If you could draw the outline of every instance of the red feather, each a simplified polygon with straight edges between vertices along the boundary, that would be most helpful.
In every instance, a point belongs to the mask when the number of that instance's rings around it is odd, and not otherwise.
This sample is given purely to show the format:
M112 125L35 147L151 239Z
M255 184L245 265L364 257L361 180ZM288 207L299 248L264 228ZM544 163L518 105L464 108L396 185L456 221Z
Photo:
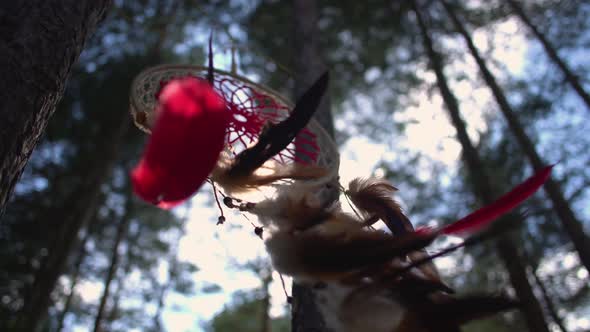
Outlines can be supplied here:
M141 198L162 208L170 208L181 203L198 190L214 167L224 146L225 136L230 117L223 100L205 81L194 78L185 78L172 81L165 86L159 96L158 117L141 161L131 173L134 191Z
M442 229L442 233L447 234L456 234L476 231L486 226L492 221L511 210L520 204L534 193L546 182L550 175L553 165L544 168L535 174L524 182L517 186L494 202L482 208L447 226Z

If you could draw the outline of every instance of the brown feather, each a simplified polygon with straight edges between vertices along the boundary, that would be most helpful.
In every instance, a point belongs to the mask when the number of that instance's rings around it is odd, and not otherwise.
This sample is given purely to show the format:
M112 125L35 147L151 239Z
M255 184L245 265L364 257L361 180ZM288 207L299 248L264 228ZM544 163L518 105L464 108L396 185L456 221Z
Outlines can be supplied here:
M369 179L356 178L349 183L349 188L347 193L354 204L368 215L376 215L385 222L393 233L401 233L402 228L407 232L413 232L414 228L409 220L403 213L399 204L394 200L393 195L398 189L383 179L367 178Z
M356 178L349 183L349 189L347 193L350 197L353 203L367 214L378 216L388 227L394 234L402 234L415 231L411 222L402 211L400 206L392 195L398 190L384 179L367 178L369 179ZM442 282L439 274L433 262L420 265L419 270L433 281L438 282ZM409 258L413 261L418 260L428 255L425 250L419 250L409 254Z
M310 230L299 233L291 234L282 232L274 234L266 243L267 248L278 271L293 276L326 281L326 278L333 280L339 280L366 268L386 263L396 257L403 257L410 252L423 248L432 242L437 234L413 233L395 237L384 232L374 231L348 225L340 220L335 220L319 224Z
M459 331L459 325L468 320L503 310L509 305L505 302L482 299L473 299L474 309L465 307L470 301L462 301L448 295L452 290L441 281L432 262L409 270L401 274L399 272L416 260L420 260L425 254L423 248L430 244L440 233L426 231L416 232L412 230L393 234L367 228L362 221L342 211L339 206L326 207L322 195L325 184L297 183L281 187L275 197L258 203L252 211L259 216L264 225L271 226L270 236L265 243L275 268L280 272L294 277L300 282L319 282L348 289L348 295L330 299L339 305L324 308L337 310L341 324L355 327L344 330L358 332L368 330L379 331L410 332ZM396 189L386 182L378 180L360 180L351 185L350 191L353 201L366 214L387 217L393 211L403 215L399 206L391 196ZM372 324L394 314L400 319L382 320L385 325ZM449 315L437 315L436 310L445 310ZM378 316L395 309L399 312ZM365 310L369 306L372 310Z

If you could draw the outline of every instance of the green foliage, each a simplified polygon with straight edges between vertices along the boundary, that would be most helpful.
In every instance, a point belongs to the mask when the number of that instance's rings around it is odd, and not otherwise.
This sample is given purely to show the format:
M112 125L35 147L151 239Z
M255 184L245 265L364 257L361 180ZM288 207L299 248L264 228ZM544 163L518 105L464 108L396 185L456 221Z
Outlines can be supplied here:
M225 309L214 317L206 329L211 332L229 332L233 331L254 332L259 332L263 330L262 327L263 314L262 309L263 307L261 295L256 292L239 292L233 295L232 303L224 308ZM277 332L286 332L290 331L290 322L288 317L279 317L271 319L270 331Z

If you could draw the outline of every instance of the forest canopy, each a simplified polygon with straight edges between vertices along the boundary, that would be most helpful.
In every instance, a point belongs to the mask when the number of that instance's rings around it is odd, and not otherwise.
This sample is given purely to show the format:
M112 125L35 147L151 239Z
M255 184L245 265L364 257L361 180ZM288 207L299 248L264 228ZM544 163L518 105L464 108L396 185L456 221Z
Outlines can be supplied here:
M262 224L218 203L208 182L188 201L168 211L146 203L134 195L130 173L142 157L149 136L134 126L129 110L130 90L134 78L144 69L161 64L209 65L209 41L212 37L212 60L216 69L242 76L295 102L324 70L329 71L330 83L317 119L331 133L340 154L340 184L358 177L383 177L398 189L394 196L415 227L442 227L491 202L549 164L555 164L551 178L538 193L498 222L508 228L498 237L434 260L444 282L461 294L502 292L521 300L519 309L467 324L463 331L590 331L590 220L589 124L585 120L590 110L590 4L583 0L479 1L424 0L400 1L230 1L132 0L111 2L91 37L75 39L81 52L68 77L59 77L64 87L54 112L48 113L46 126L18 179L0 221L0 331L308 331L296 318L298 294L290 278L277 274L260 239ZM461 241L458 236L437 239L428 251L435 252ZM9 123L10 105L0 104L0 131ZM343 209L354 214L341 194Z

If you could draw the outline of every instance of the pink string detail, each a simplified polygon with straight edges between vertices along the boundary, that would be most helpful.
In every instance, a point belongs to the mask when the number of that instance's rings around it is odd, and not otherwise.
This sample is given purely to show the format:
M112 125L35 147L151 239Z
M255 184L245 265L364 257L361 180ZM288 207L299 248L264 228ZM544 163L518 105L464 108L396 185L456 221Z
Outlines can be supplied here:
M286 105L280 104L271 96L260 92L248 85L238 80L225 77L216 76L214 80L214 88L223 98L226 102L226 106L232 115L226 135L226 144L230 147L230 151L235 155L252 145L256 142L262 129L266 123L276 124L287 117L290 110ZM273 159L282 164L296 163L305 164L316 164L320 151L316 134L305 127L296 137L293 143L274 157ZM161 90L172 78L160 81L160 89L154 94L157 99ZM185 75L195 77L204 79L196 75Z

